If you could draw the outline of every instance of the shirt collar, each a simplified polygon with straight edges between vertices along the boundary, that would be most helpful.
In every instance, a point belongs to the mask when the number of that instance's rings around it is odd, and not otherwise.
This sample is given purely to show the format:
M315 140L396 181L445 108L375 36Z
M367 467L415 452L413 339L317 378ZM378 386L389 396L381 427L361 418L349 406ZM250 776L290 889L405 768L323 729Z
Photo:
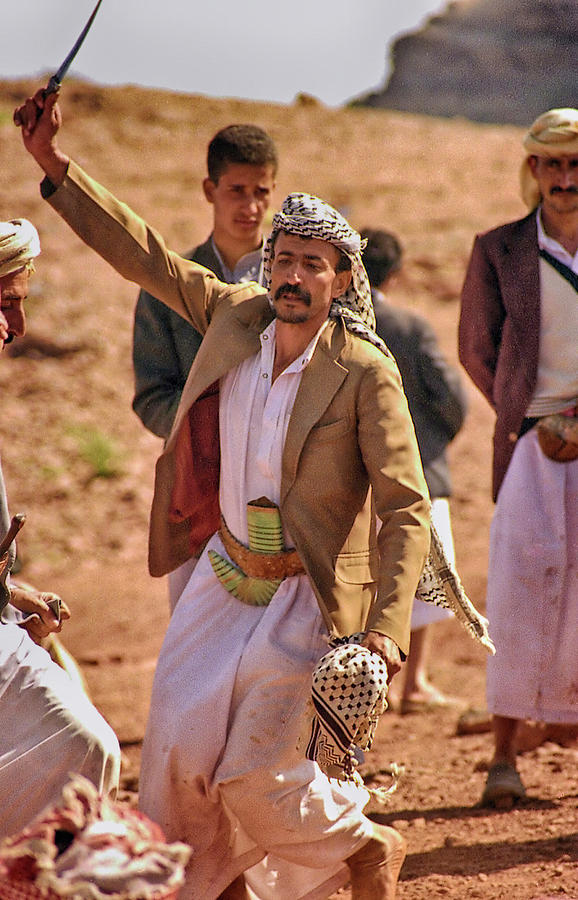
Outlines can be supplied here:
M221 266L226 282L231 284L238 283L244 283L252 281L262 284L263 272L263 241L259 248L246 254L240 258L232 271L228 268L211 234L211 246Z
M327 325L328 325L328 319L323 322L321 326L301 355L288 366L283 373L297 373L303 371L310 362L320 338ZM260 335L261 346L264 361L269 360L272 366L274 355L274 351L276 331L276 319L274 319Z
M576 272L578 272L578 252L573 256L557 241L546 233L543 226L541 214L541 205L536 212L538 244L539 248L547 251L559 261L563 263Z

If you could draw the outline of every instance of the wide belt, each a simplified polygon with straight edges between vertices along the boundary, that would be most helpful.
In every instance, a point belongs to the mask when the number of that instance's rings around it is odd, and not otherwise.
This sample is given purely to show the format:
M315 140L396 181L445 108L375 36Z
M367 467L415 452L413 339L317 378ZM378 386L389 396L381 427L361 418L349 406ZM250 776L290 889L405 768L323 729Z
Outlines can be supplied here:
M209 558L215 574L225 589L242 601L255 606L267 605L283 580L288 577L303 574L305 570L296 550L284 550L282 524L278 507L266 498L262 497L247 504L247 515L249 547L240 542L230 531L222 515L219 532L224 547L230 559L226 559L214 551L209 551Z
M268 552L256 551L246 546L236 539L229 530L222 517L219 532L226 551L234 563L249 577L281 579L304 573L304 567L296 550L292 550L277 552Z

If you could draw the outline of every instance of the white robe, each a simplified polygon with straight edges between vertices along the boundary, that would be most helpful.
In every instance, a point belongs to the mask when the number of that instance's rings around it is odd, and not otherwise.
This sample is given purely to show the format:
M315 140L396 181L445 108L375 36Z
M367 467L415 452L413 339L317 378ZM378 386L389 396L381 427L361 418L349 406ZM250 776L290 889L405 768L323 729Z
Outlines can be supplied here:
M214 900L237 875L268 857L266 865L247 875L255 897L293 900L329 897L349 875L342 862L369 838L371 825L361 812L369 797L364 789L330 780L304 754L311 721L308 708L314 664L327 650L327 631L306 575L285 578L267 608L247 606L228 593L214 575L206 550L213 548L226 557L219 535L213 535L173 613L157 666L142 760L140 807L163 827L169 840L183 840L194 847L181 900ZM221 462L220 503L226 522L238 539L248 544L246 502L264 496L279 503L282 452L287 426L302 372L312 355L317 340L271 385L275 322L261 336L262 351L230 372L221 382L220 417ZM292 547L290 535L285 534L285 546Z
M76 683L50 657L46 651L34 643L23 629L14 624L0 624L0 838L17 833L47 806L60 800L62 787L68 782L71 774L81 774L90 779L104 795L117 787L120 767L120 749L115 734Z
M490 552L487 597L487 614L497 653L487 661L487 700L490 713L520 719L532 719L549 723L578 723L578 653L575 646L578 629L578 461L563 463L550 460L541 451L535 430L531 430L518 441L499 494L490 534Z

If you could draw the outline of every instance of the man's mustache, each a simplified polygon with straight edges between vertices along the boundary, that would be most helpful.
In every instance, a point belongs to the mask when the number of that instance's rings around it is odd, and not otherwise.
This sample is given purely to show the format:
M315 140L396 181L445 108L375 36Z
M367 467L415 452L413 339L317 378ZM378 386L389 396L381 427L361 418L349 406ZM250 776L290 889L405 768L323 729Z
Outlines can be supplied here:
M550 191L551 195L558 193L578 194L578 187L573 185L565 189L558 186L552 187Z
M274 296L274 300L278 300L283 295L293 295L298 299L302 300L306 305L311 306L311 294L297 285L286 283L280 286L276 291Z

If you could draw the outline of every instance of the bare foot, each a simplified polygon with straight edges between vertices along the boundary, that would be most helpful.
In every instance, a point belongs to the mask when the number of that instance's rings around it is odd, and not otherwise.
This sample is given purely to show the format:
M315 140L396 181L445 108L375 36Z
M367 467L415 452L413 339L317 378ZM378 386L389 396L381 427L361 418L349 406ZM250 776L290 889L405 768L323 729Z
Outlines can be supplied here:
M404 837L392 828L374 823L373 826L374 834L368 843L346 860L351 873L352 900L395 900L398 878L407 850L407 845Z
M428 684L418 687L420 688L405 694L401 697L400 706L400 712L404 714L422 712L442 707L454 707L463 706L464 702L457 698L445 695L432 685Z

